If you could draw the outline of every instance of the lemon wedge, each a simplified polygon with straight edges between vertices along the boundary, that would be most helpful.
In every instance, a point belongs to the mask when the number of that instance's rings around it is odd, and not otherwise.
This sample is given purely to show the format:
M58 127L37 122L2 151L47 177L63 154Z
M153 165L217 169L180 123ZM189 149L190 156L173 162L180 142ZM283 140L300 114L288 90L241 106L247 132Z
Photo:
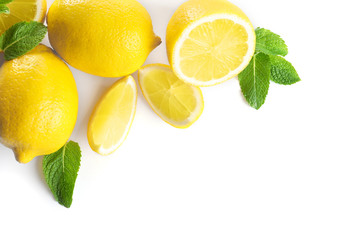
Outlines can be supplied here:
M6 5L10 10L10 14L1 13L0 16L0 35L13 25L19 22L24 21L34 21L43 22L45 17L46 11L46 0L13 0L13 1Z
M170 65L177 76L184 81L193 85L200 86L210 86L218 84L228 80L239 74L249 63L255 51L255 31L248 17L236 6L226 0L189 0L178 8L168 25L167 30L167 48Z
M126 138L128 134L135 116L137 100L137 88L136 83L132 76L128 76L117 81L99 101L96 106L90 118L88 126L88 138L89 144L93 150L99 154L104 156L112 154L117 148L119 148Z
M203 95L199 88L186 83L177 78L170 68L171 67L161 64L153 64L142 67L139 71L139 83L143 94L149 104L156 114L160 116L164 121L177 128L186 128L192 125L202 114L204 107Z

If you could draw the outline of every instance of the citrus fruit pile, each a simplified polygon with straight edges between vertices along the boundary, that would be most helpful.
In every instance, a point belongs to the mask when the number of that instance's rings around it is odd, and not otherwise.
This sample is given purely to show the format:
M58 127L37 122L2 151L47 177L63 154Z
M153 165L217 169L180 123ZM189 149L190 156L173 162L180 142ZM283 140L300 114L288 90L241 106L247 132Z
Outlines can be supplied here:
M108 155L114 152L125 140L133 122L137 104L137 84L131 74L138 71L138 82L143 94L153 111L166 122L177 128L187 128L197 121L203 112L204 102L200 88L220 84L238 75L248 64L255 52L255 32L250 20L238 7L226 0L190 0L181 5L174 14L167 27L166 36L166 43L169 65L159 64L143 65L151 51L161 44L161 39L154 33L151 18L146 9L137 0L55 0L49 10L47 17L48 34L51 45L61 58L73 67L90 74L105 77L122 77L101 98L93 111L88 124L88 142L92 149L102 155ZM36 156L49 154L61 148L70 137L76 121L78 106L78 96L74 79L66 64L46 46L40 45L27 54L5 63L0 70L0 142L14 150L18 162L27 163ZM15 23L22 21L43 21L46 13L46 0L12 0L8 4L9 13L0 13L0 31L4 32Z

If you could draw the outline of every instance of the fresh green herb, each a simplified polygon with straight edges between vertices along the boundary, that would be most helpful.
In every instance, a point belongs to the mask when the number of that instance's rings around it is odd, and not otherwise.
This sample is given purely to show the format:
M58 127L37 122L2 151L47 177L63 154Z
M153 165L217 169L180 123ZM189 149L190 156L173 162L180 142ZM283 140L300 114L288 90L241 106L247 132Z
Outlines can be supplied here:
M0 15L1 13L8 14L10 13L10 9L5 5L7 4L13 1L14 0L0 0Z
M0 5L0 14L9 14L10 13L10 9L5 5Z
M297 72L291 63L286 60L282 57L278 56L270 56L271 68L271 80L276 83L284 85L291 85L296 83L300 81L301 80Z
M286 56L288 53L288 48L283 39L278 35L268 30L262 28L258 28L255 30L256 36L256 51L259 52L265 53L265 54L277 56L277 55Z
M8 4L12 2L14 0L0 0L0 5Z
M11 27L4 33L0 37L0 48L4 53L5 60L9 61L25 54L34 48L42 41L45 36L47 32L47 27L41 23L32 21L30 22L20 22L16 24Z
M247 67L239 76L240 85L244 96L251 107L258 109L264 104L268 92L270 81L270 60L269 56L263 53L256 53L250 63Z
M242 92L250 106L258 110L264 103L268 93L270 80L276 83L284 85L290 85L300 81L300 78L292 64L278 55L285 56L288 54L288 48L283 39L278 35L268 30L261 28L256 28L256 52L246 69L242 72L238 76Z
M74 188L80 166L81 156L81 152L80 148L78 144L72 141L71 141L66 144L59 150L52 154L45 156L43 160L43 170L46 181L54 196L57 201L62 205L68 208L71 206L73 193Z

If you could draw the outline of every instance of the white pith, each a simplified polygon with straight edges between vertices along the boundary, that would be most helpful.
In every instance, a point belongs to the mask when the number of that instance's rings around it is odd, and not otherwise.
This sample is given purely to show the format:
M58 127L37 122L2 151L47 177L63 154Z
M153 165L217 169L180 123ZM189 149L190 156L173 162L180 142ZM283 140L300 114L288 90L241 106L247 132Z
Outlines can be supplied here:
M165 71L172 72L170 68L162 66L156 65L152 66L151 66L141 69L139 72L140 77L139 79L141 88L144 96L151 107L161 118L172 125L179 127L184 127L193 122L200 115L202 106L205 103L203 103L200 90L196 87L195 86L191 86L193 90L195 95L193 96L195 97L197 101L197 105L195 109L191 114L189 118L185 121L181 122L174 121L166 116L160 112L156 106L154 105L146 92L144 88L144 81L143 83L144 78L149 72L154 70L155 69L162 69Z
M37 13L35 17L34 21L39 21L41 19L42 9L43 1L45 0L41 0L37 1Z
M255 37L254 30L251 24L235 15L225 14L215 14L210 16L203 18L195 22L190 25L185 29L180 37L174 47L173 60L173 69L176 74L184 81L190 84L203 87L215 85L223 82L230 79L240 73L249 63L254 53L255 49ZM182 46L185 41L189 36L192 30L193 30L200 25L208 22L212 22L220 19L225 19L233 21L237 24L241 25L245 28L248 35L248 51L244 58L243 62L239 67L232 71L227 75L223 77L218 79L214 79L206 82L204 81L198 81L197 79L188 77L181 71L180 64L181 60L180 55L180 51Z

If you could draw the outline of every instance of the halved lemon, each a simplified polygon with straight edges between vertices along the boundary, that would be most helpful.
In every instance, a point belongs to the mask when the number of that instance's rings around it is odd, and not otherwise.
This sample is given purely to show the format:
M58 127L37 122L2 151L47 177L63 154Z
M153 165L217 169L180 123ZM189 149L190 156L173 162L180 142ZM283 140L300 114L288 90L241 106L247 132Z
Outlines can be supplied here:
M43 22L46 14L46 0L14 0L5 6L9 7L10 12L9 14L1 13L0 16L0 35L13 25L19 22L24 21L34 21Z
M152 64L143 67L139 71L139 83L143 94L149 104L156 114L160 116L164 121L177 128L186 128L192 125L202 114L204 107L203 95L199 88L188 84L178 79L169 66L161 64Z
M127 136L131 127L136 112L137 98L137 88L136 83L132 76L128 76L117 81L99 101L96 106L90 118L88 126L88 138L89 144L94 151L101 155L109 155L115 151L123 143Z
M236 6L226 0L189 0L177 9L174 15L171 19L167 28L167 47L169 62L175 74L184 81L193 85L200 86L210 86L218 84L228 80L234 77L244 70L249 63L255 51L255 31L248 17Z

